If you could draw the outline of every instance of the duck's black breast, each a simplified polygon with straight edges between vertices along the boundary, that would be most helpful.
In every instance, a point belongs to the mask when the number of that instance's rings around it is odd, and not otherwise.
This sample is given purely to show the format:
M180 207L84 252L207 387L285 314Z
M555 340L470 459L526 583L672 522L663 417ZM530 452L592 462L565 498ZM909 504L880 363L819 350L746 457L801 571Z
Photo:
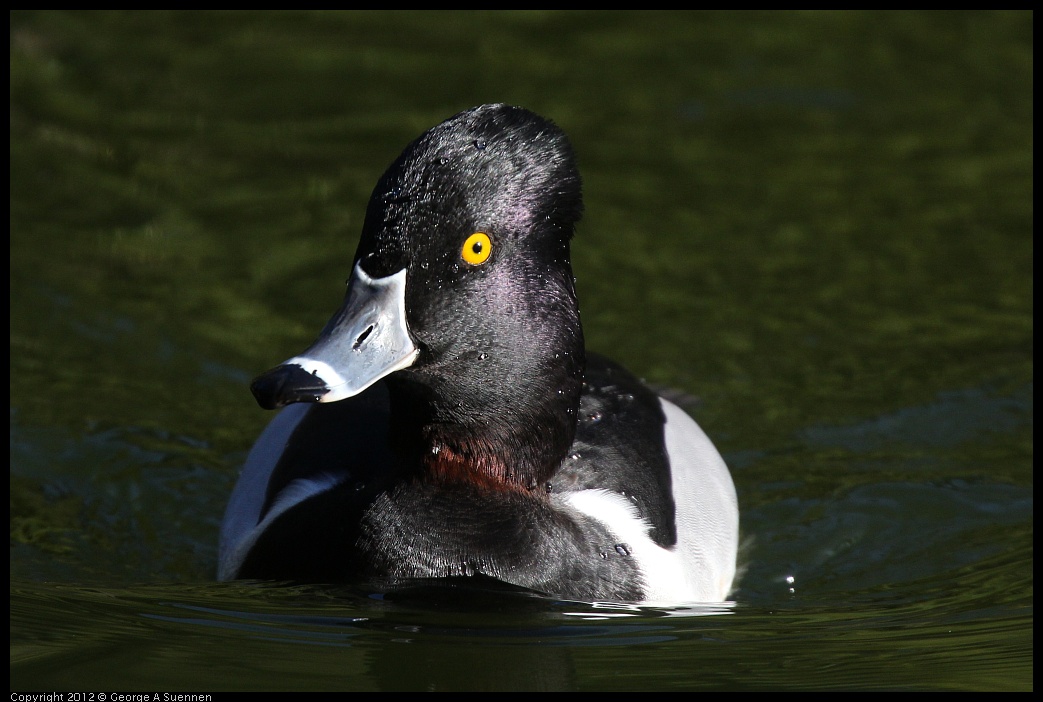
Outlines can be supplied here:
M587 600L637 601L644 597L644 582L637 563L626 550L616 549L618 539L602 523L538 495L521 490L489 491L485 486L464 482L433 485L406 481L379 497L363 516L357 549L365 562L364 576L398 579L441 578L459 576L484 576L542 593Z
M664 440L665 417L658 396L620 365L599 355L588 353L575 440L572 449L549 486L552 492L564 492L588 489L600 489L624 495L636 508L638 515L652 526L650 536L659 546L668 547L676 544L675 509L672 491L670 463Z
M402 468L388 444L390 413L385 385L380 382L358 397L335 403L311 405L292 430L268 478L257 524L264 524L235 573L237 578L329 582L357 581L361 579L411 579L481 575L540 592L591 600L641 600L643 583L636 563L625 550L616 549L618 539L601 522L569 509L539 490L532 492L512 487L496 491L480 483L461 482L441 483L418 479L414 471ZM580 445L588 456L613 454L612 447ZM627 485L627 471L605 469L603 474ZM661 504L643 494L639 504ZM582 481L573 481L570 489L583 489ZM583 477L589 482L595 474L589 471Z

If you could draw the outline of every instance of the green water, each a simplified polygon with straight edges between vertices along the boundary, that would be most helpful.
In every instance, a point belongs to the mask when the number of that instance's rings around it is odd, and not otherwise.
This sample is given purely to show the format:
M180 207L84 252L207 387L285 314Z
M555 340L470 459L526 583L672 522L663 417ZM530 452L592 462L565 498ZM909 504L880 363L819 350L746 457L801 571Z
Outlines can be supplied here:
M456 689L1031 689L1033 653L1032 15L1023 13L17 13L11 14L11 685L13 690ZM554 118L572 137L585 181L586 213L572 250L588 346L616 357L654 385L678 390L732 467L742 509L745 572L728 613L604 610L585 604L478 593L399 593L213 583L218 523L245 452L268 420L246 390L250 377L304 348L340 302L369 192L388 163L421 131L471 105L502 100Z

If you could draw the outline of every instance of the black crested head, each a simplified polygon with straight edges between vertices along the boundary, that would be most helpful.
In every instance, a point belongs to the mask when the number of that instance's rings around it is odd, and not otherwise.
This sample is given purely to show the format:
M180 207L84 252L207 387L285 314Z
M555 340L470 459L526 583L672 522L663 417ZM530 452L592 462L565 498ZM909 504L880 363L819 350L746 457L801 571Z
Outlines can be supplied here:
M568 248L582 210L581 182L569 139L554 123L522 108L496 104L469 109L432 128L410 144L382 176L371 197L355 261L372 277L385 277L407 269L405 306L409 333L420 352L415 364L387 378L402 443L421 456L430 473L441 477L479 474L497 483L531 488L544 484L561 463L573 441L584 363L583 339Z
M385 275L399 269L422 251L424 241L435 228L475 229L495 224L502 234L517 237L528 236L554 248L567 247L583 209L580 177L570 142L564 132L552 122L524 108L501 104L487 104L464 111L432 128L408 145L377 182L370 199L356 261L362 258L370 275Z

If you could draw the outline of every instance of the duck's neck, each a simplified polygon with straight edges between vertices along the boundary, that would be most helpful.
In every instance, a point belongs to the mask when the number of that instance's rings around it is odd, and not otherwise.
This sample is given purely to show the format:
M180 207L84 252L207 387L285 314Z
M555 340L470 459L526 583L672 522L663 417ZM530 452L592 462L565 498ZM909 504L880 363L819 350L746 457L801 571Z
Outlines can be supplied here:
M444 483L465 482L491 489L516 489L541 492L560 466L574 440L583 372L583 351L560 354L519 376L466 383L450 383L415 373L398 374L387 380L391 398L393 448L411 471L419 471L419 478Z

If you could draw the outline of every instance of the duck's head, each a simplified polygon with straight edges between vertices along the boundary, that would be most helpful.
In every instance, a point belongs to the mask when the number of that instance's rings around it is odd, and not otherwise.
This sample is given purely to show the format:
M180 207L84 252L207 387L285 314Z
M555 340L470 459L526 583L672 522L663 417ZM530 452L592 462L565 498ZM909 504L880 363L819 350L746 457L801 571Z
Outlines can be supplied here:
M386 376L392 400L392 428L408 440L435 472L476 471L495 481L532 488L553 474L572 442L583 370L583 342L568 246L582 209L580 179L570 144L558 126L524 109L503 105L483 105L457 115L426 132L404 150L378 182L370 200L344 303L309 349L257 378L251 388L261 407L274 408L296 402L333 402L354 396Z

